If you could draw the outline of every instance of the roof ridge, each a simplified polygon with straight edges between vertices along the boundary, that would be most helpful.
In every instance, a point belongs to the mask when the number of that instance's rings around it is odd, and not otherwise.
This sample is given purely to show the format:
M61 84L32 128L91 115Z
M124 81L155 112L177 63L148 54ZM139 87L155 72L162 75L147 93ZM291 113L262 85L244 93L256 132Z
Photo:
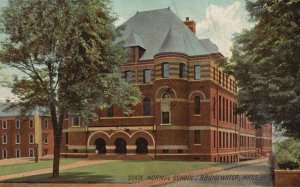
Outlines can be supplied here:
M166 7L168 8L154 9L150 10L138 11L137 10L136 14L143 13L156 11L167 10L171 10L170 7Z

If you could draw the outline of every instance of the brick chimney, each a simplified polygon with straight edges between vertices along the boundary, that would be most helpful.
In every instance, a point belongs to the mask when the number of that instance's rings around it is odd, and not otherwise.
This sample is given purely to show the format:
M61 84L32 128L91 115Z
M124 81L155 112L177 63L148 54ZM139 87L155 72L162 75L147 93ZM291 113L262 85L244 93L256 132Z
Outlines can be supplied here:
M185 19L184 24L194 33L196 33L196 25L195 21L191 20L189 20L189 17L186 17L186 21Z

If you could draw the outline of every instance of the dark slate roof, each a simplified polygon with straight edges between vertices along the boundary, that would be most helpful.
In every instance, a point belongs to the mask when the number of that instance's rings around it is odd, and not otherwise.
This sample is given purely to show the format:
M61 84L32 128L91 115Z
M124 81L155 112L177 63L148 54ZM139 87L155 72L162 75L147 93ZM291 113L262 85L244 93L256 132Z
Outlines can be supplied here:
M125 41L125 46L129 44L142 45L144 46L145 52L140 60L146 60L153 59L156 54L163 53L168 53L177 52L186 54L190 56L206 55L220 53L215 45L208 39L203 40L199 40L195 34L184 24L182 20L168 8L162 9L140 12L138 12L119 27L124 29L121 32L122 37L118 39L118 41L122 40Z
M15 107L8 110L7 110L11 103L4 102L0 102L0 117L16 117L21 116L20 109L19 107ZM42 116L50 116L50 115L48 111L45 107L39 107L39 115ZM35 115L35 111L34 110L30 110L24 115L27 116L33 116Z
M141 38L141 37L132 31L131 33L125 41L125 47L133 47L137 46L141 47L145 49L145 47Z

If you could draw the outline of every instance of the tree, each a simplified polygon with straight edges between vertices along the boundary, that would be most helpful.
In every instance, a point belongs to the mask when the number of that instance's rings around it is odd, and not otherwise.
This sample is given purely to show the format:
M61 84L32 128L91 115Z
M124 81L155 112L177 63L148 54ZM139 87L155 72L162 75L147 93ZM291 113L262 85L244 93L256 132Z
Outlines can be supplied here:
M255 24L253 28L245 30L234 38L234 45L232 51L233 54L230 60L223 64L228 72L232 72L238 81L239 93L237 98L239 103L238 110L239 113L244 112L257 125L268 123L273 123L278 130L284 130L286 135L300 138L300 65L299 61L300 57L300 0L257 0L255 1L247 1L247 9L250 15L250 20Z
M54 148L53 177L59 177L59 169L60 147L64 117L68 113L75 113L87 119L93 118L96 114L92 112L92 107L106 107L112 105L117 105L125 110L129 110L127 106L131 104L138 104L140 97L140 93L137 87L130 85L120 78L121 65L127 61L128 53L123 47L122 43L115 43L118 32L112 23L116 20L109 7L110 0L83 0L79 1L71 0L10 0L8 6L3 11L1 17L2 31L8 35L8 39L2 43L2 49L0 53L0 61L9 66L19 69L28 76L21 79L15 78L12 91L22 100L20 104L25 111L38 106L43 106L48 108L51 115L54 131Z

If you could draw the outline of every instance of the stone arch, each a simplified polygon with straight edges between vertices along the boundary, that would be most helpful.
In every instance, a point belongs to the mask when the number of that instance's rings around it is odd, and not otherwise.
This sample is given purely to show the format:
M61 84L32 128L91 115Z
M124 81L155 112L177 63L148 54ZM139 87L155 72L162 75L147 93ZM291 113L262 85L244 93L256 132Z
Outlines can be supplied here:
M93 132L90 136L89 135L88 142L87 141L88 145L94 145L95 140L98 138L103 138L105 141L107 145L110 141L110 137L106 132L102 131L95 131L97 132Z
M193 101L195 96L200 96L201 101L206 100L206 98L205 94L201 91L194 91L190 93L188 101L191 102Z
M131 137L127 132L123 131L117 131L115 132L110 135L111 141L114 145L114 141L115 142L117 138L123 138L127 143L127 145L131 145L132 144L131 139Z
M131 136L132 141L133 139L133 143L135 143L137 139L141 137L146 139L148 143L149 146L154 146L155 144L155 140L153 136L149 132L145 131L136 131L138 132L134 132Z
M96 151L97 150L99 154L106 154L106 144L107 144L105 140L102 138L97 138L94 143L96 147Z
M127 147L126 147L128 143L127 142L124 138L119 137L114 141L115 149L115 153L118 154L126 154L127 152Z
M175 99L176 97L177 99L177 95L176 91L168 86L163 86L159 88L158 88L156 92L156 99L161 99L162 94L166 92L170 94L168 95L172 96L170 97Z

